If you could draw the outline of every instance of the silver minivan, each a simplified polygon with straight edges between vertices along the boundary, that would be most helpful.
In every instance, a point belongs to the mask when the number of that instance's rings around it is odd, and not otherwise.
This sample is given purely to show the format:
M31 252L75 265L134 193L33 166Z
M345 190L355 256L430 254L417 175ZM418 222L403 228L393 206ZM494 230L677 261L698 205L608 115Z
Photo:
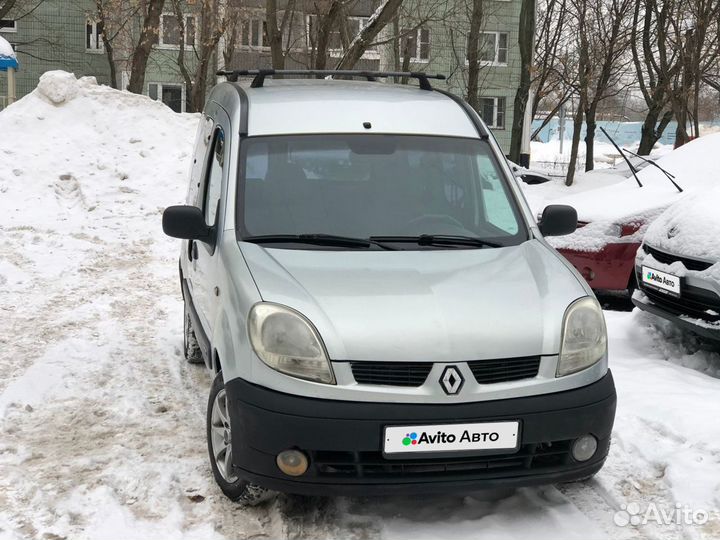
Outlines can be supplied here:
M578 220L573 208L550 205L536 224L501 150L475 111L459 98L430 86L431 76L415 73L255 71L223 72L229 81L214 87L200 122L186 206L167 207L162 218L165 234L182 239L180 279L185 309L185 356L189 362L203 363L215 373L208 404L207 435L212 473L223 492L232 499L250 504L269 490L305 494L372 494L465 492L481 488L565 482L593 476L607 457L616 401L613 379L608 369L606 330L602 310L585 281L542 237L572 233ZM377 82L398 74L420 85Z

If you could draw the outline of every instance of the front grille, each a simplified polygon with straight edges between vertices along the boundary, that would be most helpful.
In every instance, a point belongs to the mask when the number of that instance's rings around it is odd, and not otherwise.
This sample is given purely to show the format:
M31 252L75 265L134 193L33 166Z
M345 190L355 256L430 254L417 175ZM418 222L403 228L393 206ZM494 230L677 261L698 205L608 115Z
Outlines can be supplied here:
M431 362L366 362L350 362L351 368L356 382L362 384L399 386L408 387L417 387L423 385L429 373L433 366Z
M682 286L680 298L668 295L645 286L641 284L641 289L654 304L675 315L685 315L692 318L701 319L710 322L715 322L720 321L720 315L713 315L707 311L710 311L717 314L720 313L720 297L713 292L695 287L687 286Z
M433 366L431 362L349 362L356 382L360 384L397 386L408 387L418 387L424 384ZM537 376L541 360L540 356L472 361L467 363L477 382L481 384L489 384L527 379Z
M543 469L561 466L570 462L570 441L558 441L549 443L523 445L518 452L510 454L448 458L400 459L385 459L381 452L340 452L318 451L310 453L314 474L319 477L330 478L370 478L380 480L402 477L403 481L417 479L425 479L440 476L446 477L474 475L478 477L532 471L539 472Z
M477 382L481 384L488 384L520 380L537 376L541 360L540 356L534 356L530 357L512 358L505 359L473 361L467 362Z
M645 244L642 249L647 253L652 255L654 259L663 264L671 264L678 261L683 263L683 264L688 270L703 271L711 267L713 263L693 259L670 254L664 252Z

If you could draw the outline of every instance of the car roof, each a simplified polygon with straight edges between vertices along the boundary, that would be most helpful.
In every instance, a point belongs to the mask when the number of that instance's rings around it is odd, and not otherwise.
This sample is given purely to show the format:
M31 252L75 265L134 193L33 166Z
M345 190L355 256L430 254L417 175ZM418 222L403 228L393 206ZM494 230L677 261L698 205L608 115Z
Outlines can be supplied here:
M248 110L247 135L252 136L287 134L337 133L396 133L420 135L434 135L478 138L478 132L465 111L456 101L441 92L424 90L416 86L374 82L319 79L270 79L261 88L252 88L248 83L228 83L240 89L247 96ZM368 122L372 125L369 129L363 126Z

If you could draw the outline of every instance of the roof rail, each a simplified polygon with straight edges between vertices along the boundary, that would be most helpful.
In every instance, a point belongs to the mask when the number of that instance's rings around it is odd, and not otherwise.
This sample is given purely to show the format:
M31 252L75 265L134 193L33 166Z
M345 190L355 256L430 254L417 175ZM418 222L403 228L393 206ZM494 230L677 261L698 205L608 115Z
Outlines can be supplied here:
M424 90L433 90L428 79L443 80L447 79L443 74L430 74L419 72L403 72L352 70L286 70L264 69L257 69L255 70L222 70L217 72L217 76L225 76L229 82L237 82L239 76L253 76L254 78L250 86L253 88L260 88L264 86L264 81L267 76L281 75L296 76L329 77L361 77L365 78L369 81L374 81L378 78L393 77L401 77L418 79L420 88Z

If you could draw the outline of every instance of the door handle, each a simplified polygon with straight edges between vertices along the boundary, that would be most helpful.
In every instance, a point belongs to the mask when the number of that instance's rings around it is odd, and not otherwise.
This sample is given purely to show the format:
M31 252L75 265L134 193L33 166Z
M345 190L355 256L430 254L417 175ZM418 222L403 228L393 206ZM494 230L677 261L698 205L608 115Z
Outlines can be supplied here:
M198 250L197 243L198 242L192 241L191 254L191 259L193 260L197 260L198 258Z

